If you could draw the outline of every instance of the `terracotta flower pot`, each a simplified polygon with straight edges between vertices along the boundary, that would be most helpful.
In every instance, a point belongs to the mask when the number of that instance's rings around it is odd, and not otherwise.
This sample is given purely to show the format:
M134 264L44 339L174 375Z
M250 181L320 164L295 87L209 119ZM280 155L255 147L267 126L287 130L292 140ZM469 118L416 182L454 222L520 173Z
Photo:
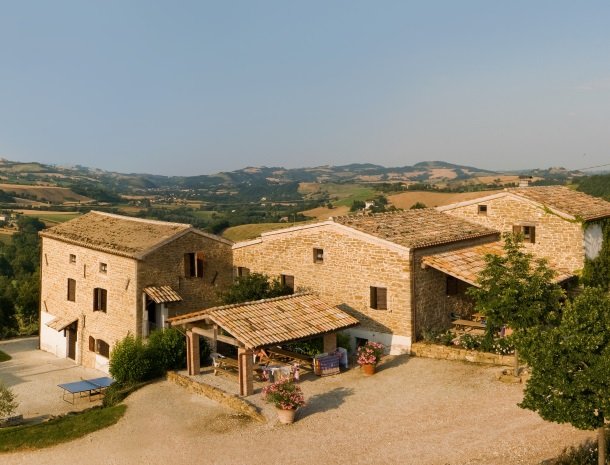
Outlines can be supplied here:
M278 408L277 409L277 413L279 422L283 424L290 424L294 422L296 413L296 409L292 409L286 410Z
M376 365L374 364L363 364L362 366L361 364L362 371L366 376L370 376L376 373Z

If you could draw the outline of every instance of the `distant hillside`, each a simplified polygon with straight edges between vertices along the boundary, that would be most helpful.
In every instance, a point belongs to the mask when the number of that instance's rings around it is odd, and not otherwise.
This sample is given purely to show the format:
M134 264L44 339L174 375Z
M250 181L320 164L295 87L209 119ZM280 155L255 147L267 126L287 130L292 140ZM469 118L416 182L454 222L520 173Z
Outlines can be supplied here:
M452 191L474 190L499 188L518 181L518 175L530 175L538 183L552 183L563 182L583 174L559 168L508 173L503 173L439 161L423 161L412 166L390 167L367 163L287 169L280 167L248 167L238 170L210 175L178 176L112 172L80 166L63 166L47 165L36 162L24 163L0 159L0 182L6 185L26 185L35 190L47 188L47 194L41 195L33 191L26 195L27 198L60 204L64 202L86 202L91 199L98 202L117 203L121 201L122 196L143 195L173 200L180 199L218 205L226 205L271 202L302 204L313 200L324 201L326 195L333 196L331 191L342 190L336 187L320 188L315 186L338 186L346 184L384 190L390 189L400 190L396 186ZM69 188L61 195L50 198L48 188ZM23 192L25 188L3 188L4 192Z

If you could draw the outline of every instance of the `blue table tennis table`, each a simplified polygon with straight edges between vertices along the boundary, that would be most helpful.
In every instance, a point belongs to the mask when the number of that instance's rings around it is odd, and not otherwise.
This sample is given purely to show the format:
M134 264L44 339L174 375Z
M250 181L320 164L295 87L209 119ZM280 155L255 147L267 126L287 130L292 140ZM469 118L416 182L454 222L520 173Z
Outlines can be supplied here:
M82 398L85 394L89 396L89 400L92 401L91 397L95 395L101 395L105 389L109 387L115 381L109 377L102 377L98 378L67 383L57 385L63 390L63 400L69 403L71 402L65 397L66 393L72 394L72 404L74 404L75 395L79 394Z

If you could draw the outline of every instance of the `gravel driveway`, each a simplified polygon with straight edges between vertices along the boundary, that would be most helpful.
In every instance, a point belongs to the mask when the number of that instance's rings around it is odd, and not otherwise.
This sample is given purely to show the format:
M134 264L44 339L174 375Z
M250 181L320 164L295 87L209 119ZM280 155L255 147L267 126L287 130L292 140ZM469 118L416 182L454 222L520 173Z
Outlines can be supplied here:
M357 369L339 375L301 383L310 403L300 411L298 422L284 427L273 420L264 425L244 420L222 406L164 381L145 387L128 398L128 409L124 418L115 425L76 441L45 450L1 456L2 465L84 463L88 465L125 464L304 464L419 464L423 465L492 464L536 464L559 453L565 446L575 444L593 435L567 426L546 423L535 414L516 407L522 396L522 386L499 383L494 376L498 369L446 361L400 357L386 363L374 377L363 377Z

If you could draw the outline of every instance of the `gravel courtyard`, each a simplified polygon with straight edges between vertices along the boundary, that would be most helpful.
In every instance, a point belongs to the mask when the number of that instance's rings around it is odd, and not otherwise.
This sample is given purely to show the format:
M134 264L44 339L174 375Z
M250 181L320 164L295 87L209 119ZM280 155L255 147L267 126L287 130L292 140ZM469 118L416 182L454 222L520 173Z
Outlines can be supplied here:
M335 376L301 383L309 402L301 411L296 424L284 426L273 420L265 424L254 423L235 415L223 406L164 381L147 386L129 397L127 414L116 425L78 440L49 449L1 456L2 465L84 463L88 465L125 464L311 464L452 464L536 464L559 453L565 446L575 444L594 435L565 426L543 422L536 414L521 409L516 406L522 395L522 386L501 384L493 378L498 369L453 362L415 358L399 357L390 361L373 377L363 377L357 369Z

